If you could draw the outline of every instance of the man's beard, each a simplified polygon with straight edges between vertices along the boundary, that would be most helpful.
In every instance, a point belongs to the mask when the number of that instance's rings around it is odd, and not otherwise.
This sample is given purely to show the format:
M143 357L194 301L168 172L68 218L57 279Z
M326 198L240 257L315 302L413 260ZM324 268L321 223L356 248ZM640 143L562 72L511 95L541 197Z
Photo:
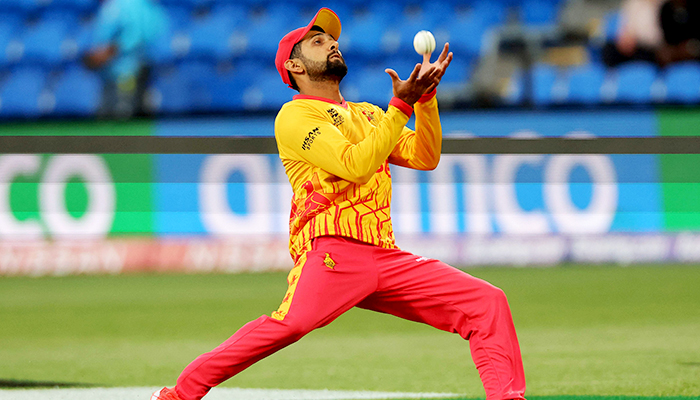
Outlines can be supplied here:
M326 62L322 62L312 61L302 56L304 64L307 68L307 72L311 81L321 82L322 81L331 81L340 82L347 73L347 66L339 53L334 53L328 56ZM340 56L338 59L333 60L329 59L336 54Z

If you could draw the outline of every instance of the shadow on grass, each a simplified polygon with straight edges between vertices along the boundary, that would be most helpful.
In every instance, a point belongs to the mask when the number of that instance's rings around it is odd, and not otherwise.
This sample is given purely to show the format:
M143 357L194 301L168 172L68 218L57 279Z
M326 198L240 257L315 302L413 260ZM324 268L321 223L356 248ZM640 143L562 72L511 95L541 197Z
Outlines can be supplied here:
M40 381L16 380L0 379L0 389L15 388L84 388L95 387L99 385L85 383L65 382Z

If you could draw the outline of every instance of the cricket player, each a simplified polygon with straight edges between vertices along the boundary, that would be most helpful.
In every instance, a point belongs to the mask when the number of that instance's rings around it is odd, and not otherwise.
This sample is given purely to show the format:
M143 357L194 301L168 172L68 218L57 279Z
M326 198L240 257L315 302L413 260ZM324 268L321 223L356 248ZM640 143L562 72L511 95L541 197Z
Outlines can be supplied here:
M300 92L277 113L275 133L280 156L294 192L290 218L290 252L295 264L288 277L288 289L278 310L248 323L217 348L196 358L181 374L174 388L164 388L153 394L153 400L199 400L213 387L232 377L259 360L295 342L311 331L324 326L355 306L427 324L467 339L488 400L524 399L525 381L519 346L506 297L500 289L437 260L417 256L396 247L390 218L391 188L391 165L430 171L438 166L441 150L441 129L435 90L453 57L446 45L435 63L426 55L406 80L401 80L394 70L386 70L393 84L393 96L386 111L373 104L345 102L338 86L348 69L338 47L341 25L335 13L323 7L308 25L288 33L280 42L276 57L276 66L284 83ZM416 131L405 126L414 111Z

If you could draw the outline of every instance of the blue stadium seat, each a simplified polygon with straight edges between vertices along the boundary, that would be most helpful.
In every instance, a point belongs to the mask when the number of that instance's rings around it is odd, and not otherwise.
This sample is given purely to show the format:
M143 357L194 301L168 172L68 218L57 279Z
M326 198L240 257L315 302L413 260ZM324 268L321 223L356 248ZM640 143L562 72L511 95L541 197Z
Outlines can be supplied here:
M556 102L553 92L557 79L558 72L556 67L546 64L537 64L532 68L533 98L534 104L538 106L547 106Z
M91 21L80 24L77 29L73 34L72 39L76 47L77 55L78 57L83 54L90 49L93 43L94 21Z
M421 30L428 30L435 33L445 15L449 15L451 12L447 3L436 3L432 6L428 6L424 8L416 8L409 12L403 14L402 17L395 21L386 32L382 40L385 53L414 54L413 41L415 34ZM439 52L443 43L437 43Z
M205 62L191 61L187 61L178 66L179 77L186 83L186 94L189 98L190 106L190 110L199 112L208 110L212 103L212 96L210 90L212 86L212 81L216 80L216 77L213 65Z
M200 18L193 21L190 33L191 46L189 50L188 58L197 58L213 60L221 60L229 58L232 54L232 50L230 40L234 30L237 27L244 21L245 15L245 10L241 8L228 7L224 9L218 9L204 18Z
M507 12L505 3L501 1L485 0L475 0L473 5L471 14L476 18L483 23L485 27L490 27L502 24L505 22Z
M41 110L39 106L39 97L45 86L46 78L45 74L41 69L32 67L16 69L0 89L0 116L5 117L36 117L41 114Z
M657 71L654 64L647 62L631 62L620 65L616 70L617 74L617 93L615 98L617 102L636 104L648 104L652 102L652 86L657 76Z
M240 55L241 50L245 52L246 56L257 57L262 57L270 61L271 65L273 65L278 44L282 37L292 29L297 28L297 26L291 26L299 18L295 15L286 15L276 12L268 12L248 19L248 23L240 27L234 34L234 39L239 40L245 44L245 46L240 46L239 53L234 48L234 55Z
M178 70L174 68L167 71L159 71L149 86L149 92L151 100L151 106L156 113L182 113L191 111L191 100L189 96L187 83L181 77Z
M520 6L520 13L521 21L526 25L530 27L544 27L553 26L556 22L559 6L558 0L523 0Z
M252 82L247 74L235 65L232 69L219 73L216 77L216 81L210 81L211 86L210 90L212 102L211 105L211 110L216 111L238 111L244 109L244 96L245 91Z
M7 49L12 40L16 38L19 33L20 24L21 24L19 15L10 13L0 13L0 68L8 64L12 61L8 56Z
M427 24L432 27L436 27L450 19L453 13L453 7L450 3L441 1L440 2L426 1L420 5L420 9Z
M22 14L24 16L28 16L33 14L39 10L42 5L40 0L2 0L2 6L3 10L11 11Z
M55 102L53 114L63 116L67 115L74 116L90 116L96 114L100 106L102 95L102 82L96 73L87 70L81 67L71 67L59 79L54 90Z
M260 73L255 81L245 90L243 99L245 109L252 110L277 110L285 103L292 100L292 97L298 93L290 88L286 88L277 71L269 69Z
M471 60L481 55L484 36L488 28L488 22L475 13L470 13L449 20L445 26L447 33L447 37L441 37L442 28L435 32L436 40L441 46L443 42L448 41L453 52Z
M167 4L167 7L165 7L165 11L168 18L170 29L174 31L180 31L184 30L189 27L192 17L192 10L185 6L180 4Z
M384 17L375 13L369 13L352 19L348 24L344 26L339 43L342 53L352 57L358 57L367 60L378 60L383 56L384 50L381 39L384 35L386 28Z
M451 89L466 84L471 76L472 66L467 60L461 57L453 58L453 59L441 81L440 87L446 89ZM433 61L438 57L435 54Z
M571 68L566 72L568 83L568 94L567 101L574 104L593 105L598 104L602 102L601 93L601 89L606 77L606 71L603 65L596 63L593 63Z
M181 29L176 26L170 25L167 31L160 35L157 35L147 49L147 55L151 63L157 66L170 65L187 57L191 48L191 38L184 29Z
M664 70L666 89L666 101L675 103L690 104L697 104L700 100L700 63L696 61L688 61L670 65Z
M30 26L21 40L24 46L24 50L21 62L27 64L34 63L49 67L53 67L65 61L66 57L64 43L77 25L77 19L73 14L62 12L57 12L53 13L46 13L38 23L34 26Z
M53 0L48 3L47 7L51 9L58 10L66 10L82 16L87 15L94 12L98 9L100 2L97 0Z
M187 8L191 10L198 7L206 7L211 6L214 0L161 0L161 3L167 7L174 6L179 6Z

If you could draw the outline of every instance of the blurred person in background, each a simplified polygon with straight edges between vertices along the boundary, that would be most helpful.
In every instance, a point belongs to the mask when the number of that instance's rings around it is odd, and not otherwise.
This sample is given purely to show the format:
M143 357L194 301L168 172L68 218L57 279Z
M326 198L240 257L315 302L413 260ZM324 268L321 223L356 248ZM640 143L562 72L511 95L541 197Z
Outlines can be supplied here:
M607 43L603 50L603 60L605 64L612 67L628 61L642 61L657 62L657 56L664 43L659 16L663 0L625 0L622 4L620 11L620 23L614 42Z
M155 0L103 0L95 22L92 45L83 59L86 66L91 69L98 70L105 84L100 112L101 117L126 118L144 113L143 100L148 77L147 48L160 35L166 32L168 23L166 13Z
M700 1L696 0L668 0L662 5L660 13L660 21L663 33L663 37L666 44L661 51L660 58L663 64L679 61L688 60L700 60Z

